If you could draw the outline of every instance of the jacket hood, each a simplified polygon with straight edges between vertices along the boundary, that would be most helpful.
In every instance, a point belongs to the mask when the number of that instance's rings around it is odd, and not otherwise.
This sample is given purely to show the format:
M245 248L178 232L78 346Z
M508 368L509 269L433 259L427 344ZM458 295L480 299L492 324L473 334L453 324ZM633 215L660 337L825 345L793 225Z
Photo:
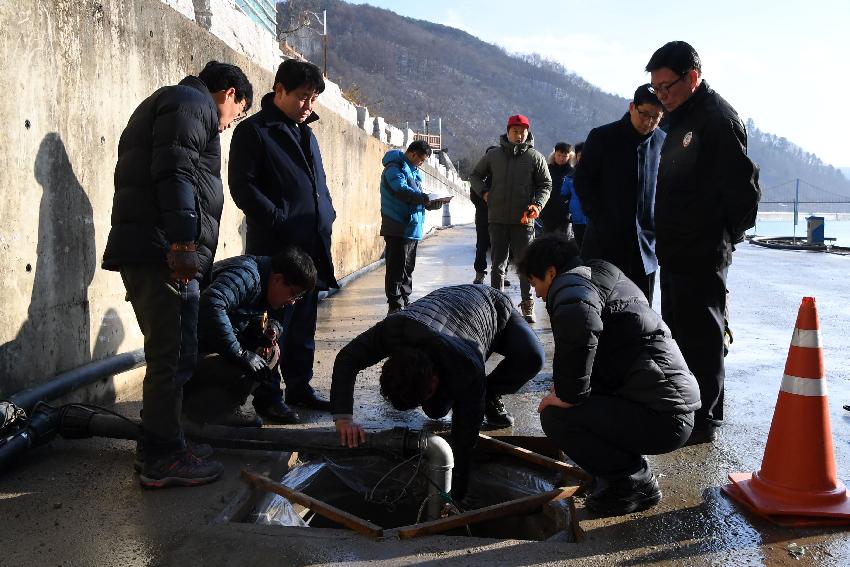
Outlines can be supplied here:
M275 105L274 100L275 92L269 92L262 97L261 102L261 108L268 116L267 121L268 123L277 122L282 122L290 124L295 124L295 122L289 118ZM320 117L313 111L303 123L304 125L317 121Z
M408 162L406 162L404 151L397 149L387 151L382 160L382 164L386 167L388 165L392 163L398 163L399 165L403 165Z
M532 132L529 130L526 141L519 144L515 144L509 141L506 134L502 134L500 137L500 146L510 153L517 154L523 153L529 149L534 147L534 140Z

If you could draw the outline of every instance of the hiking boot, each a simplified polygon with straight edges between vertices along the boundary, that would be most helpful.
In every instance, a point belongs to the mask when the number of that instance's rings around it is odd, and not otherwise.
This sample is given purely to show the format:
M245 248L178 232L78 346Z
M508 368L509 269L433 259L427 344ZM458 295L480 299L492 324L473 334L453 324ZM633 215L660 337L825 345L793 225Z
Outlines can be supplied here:
M503 428L513 426L514 419L510 412L506 409L504 404L500 397L486 398L485 405L485 415L488 425Z
M208 459L213 455L214 451L211 445L204 443L195 444L187 442L187 449L196 457L200 459ZM146 457L145 451L142 445L137 443L137 448L133 466L135 472L139 473L143 470Z
M186 487L197 486L213 482L219 478L224 469L222 463L198 458L188 449L184 449L152 461L146 460L139 478L140 484L145 488Z
M402 306L398 304L390 304L388 305L387 316L388 316L403 310Z
M536 320L534 312L534 299L522 300L519 305L521 309L524 319L529 323L535 323Z
M648 509L659 503L662 495L656 478L653 474L648 481L635 485L628 480L607 483L588 497L585 502L586 507L598 514L609 516L621 515Z
M476 272L476 275L472 283L475 284L483 284L486 276L486 272Z
M296 411L291 408L281 400L265 406L254 406L256 412L265 422L277 424L295 424L300 422L300 418Z

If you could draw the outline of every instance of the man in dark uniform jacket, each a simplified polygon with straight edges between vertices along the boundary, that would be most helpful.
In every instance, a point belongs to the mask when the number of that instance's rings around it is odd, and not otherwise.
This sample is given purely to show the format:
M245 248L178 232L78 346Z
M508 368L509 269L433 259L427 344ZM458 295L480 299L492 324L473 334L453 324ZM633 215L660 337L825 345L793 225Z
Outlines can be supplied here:
M439 419L452 410L452 440L455 462L452 491L453 498L462 499L467 492L471 454L485 416L489 425L510 426L514 421L498 396L514 393L538 373L542 366L544 354L539 340L505 294L491 287L468 284L438 289L388 317L354 339L339 352L334 363L331 392L332 412L341 443L353 448L365 439L363 431L353 419L354 388L357 373L386 359L380 376L381 393L398 410L409 410L420 406L429 417ZM494 351L505 357L489 375L485 375L485 362Z
M658 265L655 253L655 228L653 219L658 165L665 133L657 127L663 115L662 106L648 85L641 85L636 90L628 111L620 120L592 129L588 135L582 156L573 177L575 190L580 199L582 208L589 220L581 248L582 257L586 259L602 259L614 264L642 290L652 305L655 275Z
M273 91L262 98L261 110L235 128L230 150L229 183L233 201L246 213L246 254L271 257L286 245L296 246L310 255L317 269L316 287L299 302L273 315L283 323L284 335L282 373L286 388L286 403L280 390L262 400L254 399L256 409L265 420L283 423L291 423L294 413L285 403L326 411L330 403L317 396L310 384L313 374L318 292L337 286L331 255L331 232L336 215L326 180L319 146L309 124L319 119L312 107L325 86L321 71L310 63L289 59L280 65L275 78Z
M115 187L111 227L103 259L103 269L119 271L145 340L146 368L143 389L142 435L137 452L141 484L148 487L192 486L215 480L223 470L221 463L206 460L185 443L180 422L183 385L193 373L197 356L197 319L200 282L207 277L218 244L218 229L224 201L220 172L221 156L219 133L251 108L253 93L250 82L237 66L210 61L197 77L187 76L178 85L162 87L137 106L120 138L114 179Z
M641 291L614 265L601 260L581 261L576 243L560 235L547 235L531 243L519 265L534 286L537 296L545 300L555 343L552 392L540 402L541 424L546 435L574 461L596 478L595 490L585 501L589 508L602 514L617 515L649 508L661 500L661 491L644 455L668 453L682 446L692 431L695 409L700 406L698 387L668 329L656 312L651 309Z
M712 442L723 419L724 379L724 314L726 306L726 278L735 244L743 240L745 231L754 225L761 192L758 183L758 168L746 154L746 130L735 110L702 80L700 55L684 41L674 41L664 45L653 54L646 67L651 74L652 86L669 116L669 125L660 160L655 206L656 250L660 266L662 316L670 328L700 386L702 406L696 415L696 424L691 443Z

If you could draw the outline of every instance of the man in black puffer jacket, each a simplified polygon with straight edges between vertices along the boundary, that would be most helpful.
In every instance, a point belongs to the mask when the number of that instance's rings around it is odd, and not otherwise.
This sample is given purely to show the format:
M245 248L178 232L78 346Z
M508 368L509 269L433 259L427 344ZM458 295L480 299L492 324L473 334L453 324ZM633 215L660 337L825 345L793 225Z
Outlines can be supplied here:
M490 287L468 284L438 289L388 317L354 339L339 352L334 365L331 390L331 406L341 443L353 448L365 439L363 431L352 419L355 380L358 372L387 358L381 373L381 392L396 409L407 410L421 406L428 417L439 419L452 410L452 444L455 461L452 496L462 500L467 490L471 454L485 416L491 425L509 426L514 421L497 397L515 392L538 373L543 363L543 349L537 337L504 294ZM505 357L489 375L485 375L485 362L494 351Z
M664 45L653 54L645 69L651 73L653 88L669 116L669 124L659 163L655 209L656 249L660 269L661 312L700 386L702 406L698 413L690 444L712 442L723 420L725 370L724 355L727 306L726 278L735 244L743 240L745 231L754 225L761 193L758 181L758 166L747 156L747 132L735 110L702 79L700 57L691 45L683 41L673 41Z
M213 262L218 238L218 227L223 205L223 191L220 176L220 133L251 107L253 92L250 82L237 66L210 61L197 77L188 76L177 85L161 88L141 103L131 116L119 142L111 229L103 257L103 269L119 271L145 340L146 371L143 390L142 438L138 449L139 461L144 462L139 482L146 487L192 486L215 480L223 470L220 463L201 459L186 446L180 424L181 388L193 373L197 354L196 327L200 284Z
M184 387L184 412L192 421L238 426L260 426L263 422L255 416L246 416L238 410L252 392L255 404L263 406L267 399L279 396L280 381L279 366L281 353L278 344L282 339L283 330L279 322L269 317L269 313L295 303L315 288L316 270L311 257L298 248L288 246L273 257L244 255L220 261L213 265L210 285L201 293L198 325L199 349L202 354L195 375ZM291 411L290 423L297 423L298 415Z
M583 265L575 243L559 235L547 235L532 243L518 266L528 277L538 296L545 299L555 342L553 365L553 390L540 403L541 424L546 435L572 459L596 478L596 490L587 498L587 506L598 513L618 515L648 508L660 502L661 493L644 454L663 454L681 447L689 437L694 423L694 410L700 407L698 387L666 325L649 306L643 293L614 265L602 260L592 260Z

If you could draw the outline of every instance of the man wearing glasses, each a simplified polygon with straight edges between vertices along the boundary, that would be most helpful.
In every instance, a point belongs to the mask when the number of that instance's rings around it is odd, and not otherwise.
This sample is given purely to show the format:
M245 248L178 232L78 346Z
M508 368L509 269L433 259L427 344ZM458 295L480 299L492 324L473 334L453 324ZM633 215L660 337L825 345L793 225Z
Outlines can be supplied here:
M658 167L661 149L666 135L658 126L664 114L661 105L648 84L637 87L628 111L620 120L593 129L588 135L582 156L573 177L574 188L589 220L582 244L581 253L583 259L603 259L615 265L640 288L651 306L658 262L655 253L655 227L653 217Z
M322 411L329 411L330 402L319 397L310 384L313 374L318 298L318 291L337 287L331 252L332 226L336 216L327 182L319 145L310 125L320 118L312 109L326 86L321 71L311 63L290 59L281 63L275 76L273 90L262 98L260 111L240 123L234 132L231 145L228 179L233 200L246 216L246 253L265 256L274 255L286 245L298 246L312 258L317 270L316 287L297 303L273 314L286 328L283 350L287 353L281 368L286 387L286 403L281 390L266 400L263 406L255 395L255 408L266 421L291 424L296 414L288 405L295 405Z
M669 117L667 136L662 149L658 175L655 214L657 242L656 250L661 270L660 276L662 317L669 326L700 388L702 406L695 414L695 429L688 444L712 442L723 419L724 378L724 313L726 305L726 278L735 244L743 240L745 231L754 225L761 192L758 183L758 168L746 154L746 130L735 110L701 78L701 60L692 46L682 41L673 41L659 48L650 58L645 70L651 73L651 84Z
M137 448L140 482L144 487L193 486L215 481L224 469L221 463L208 459L185 444L180 419L183 385L191 376L197 360L197 319L200 282L208 275L218 243L218 227L225 199L220 175L221 159L220 134L251 107L254 89L240 67L211 60L197 76L187 76L177 85L161 87L138 105L121 134L114 177L115 188L111 227L102 263L103 269L119 271L144 338L146 366L143 388L142 434Z
M198 322L198 333L201 355L195 375L184 388L184 414L194 422L236 426L259 427L263 422L255 415L246 415L240 411L249 393L253 393L255 405L278 393L280 381L279 367L281 354L278 344L284 339L282 325L268 314L294 304L315 288L316 269L310 256L298 248L288 246L272 257L244 255L223 260L213 264L210 285L201 293ZM297 422L298 416L294 413L291 423Z

